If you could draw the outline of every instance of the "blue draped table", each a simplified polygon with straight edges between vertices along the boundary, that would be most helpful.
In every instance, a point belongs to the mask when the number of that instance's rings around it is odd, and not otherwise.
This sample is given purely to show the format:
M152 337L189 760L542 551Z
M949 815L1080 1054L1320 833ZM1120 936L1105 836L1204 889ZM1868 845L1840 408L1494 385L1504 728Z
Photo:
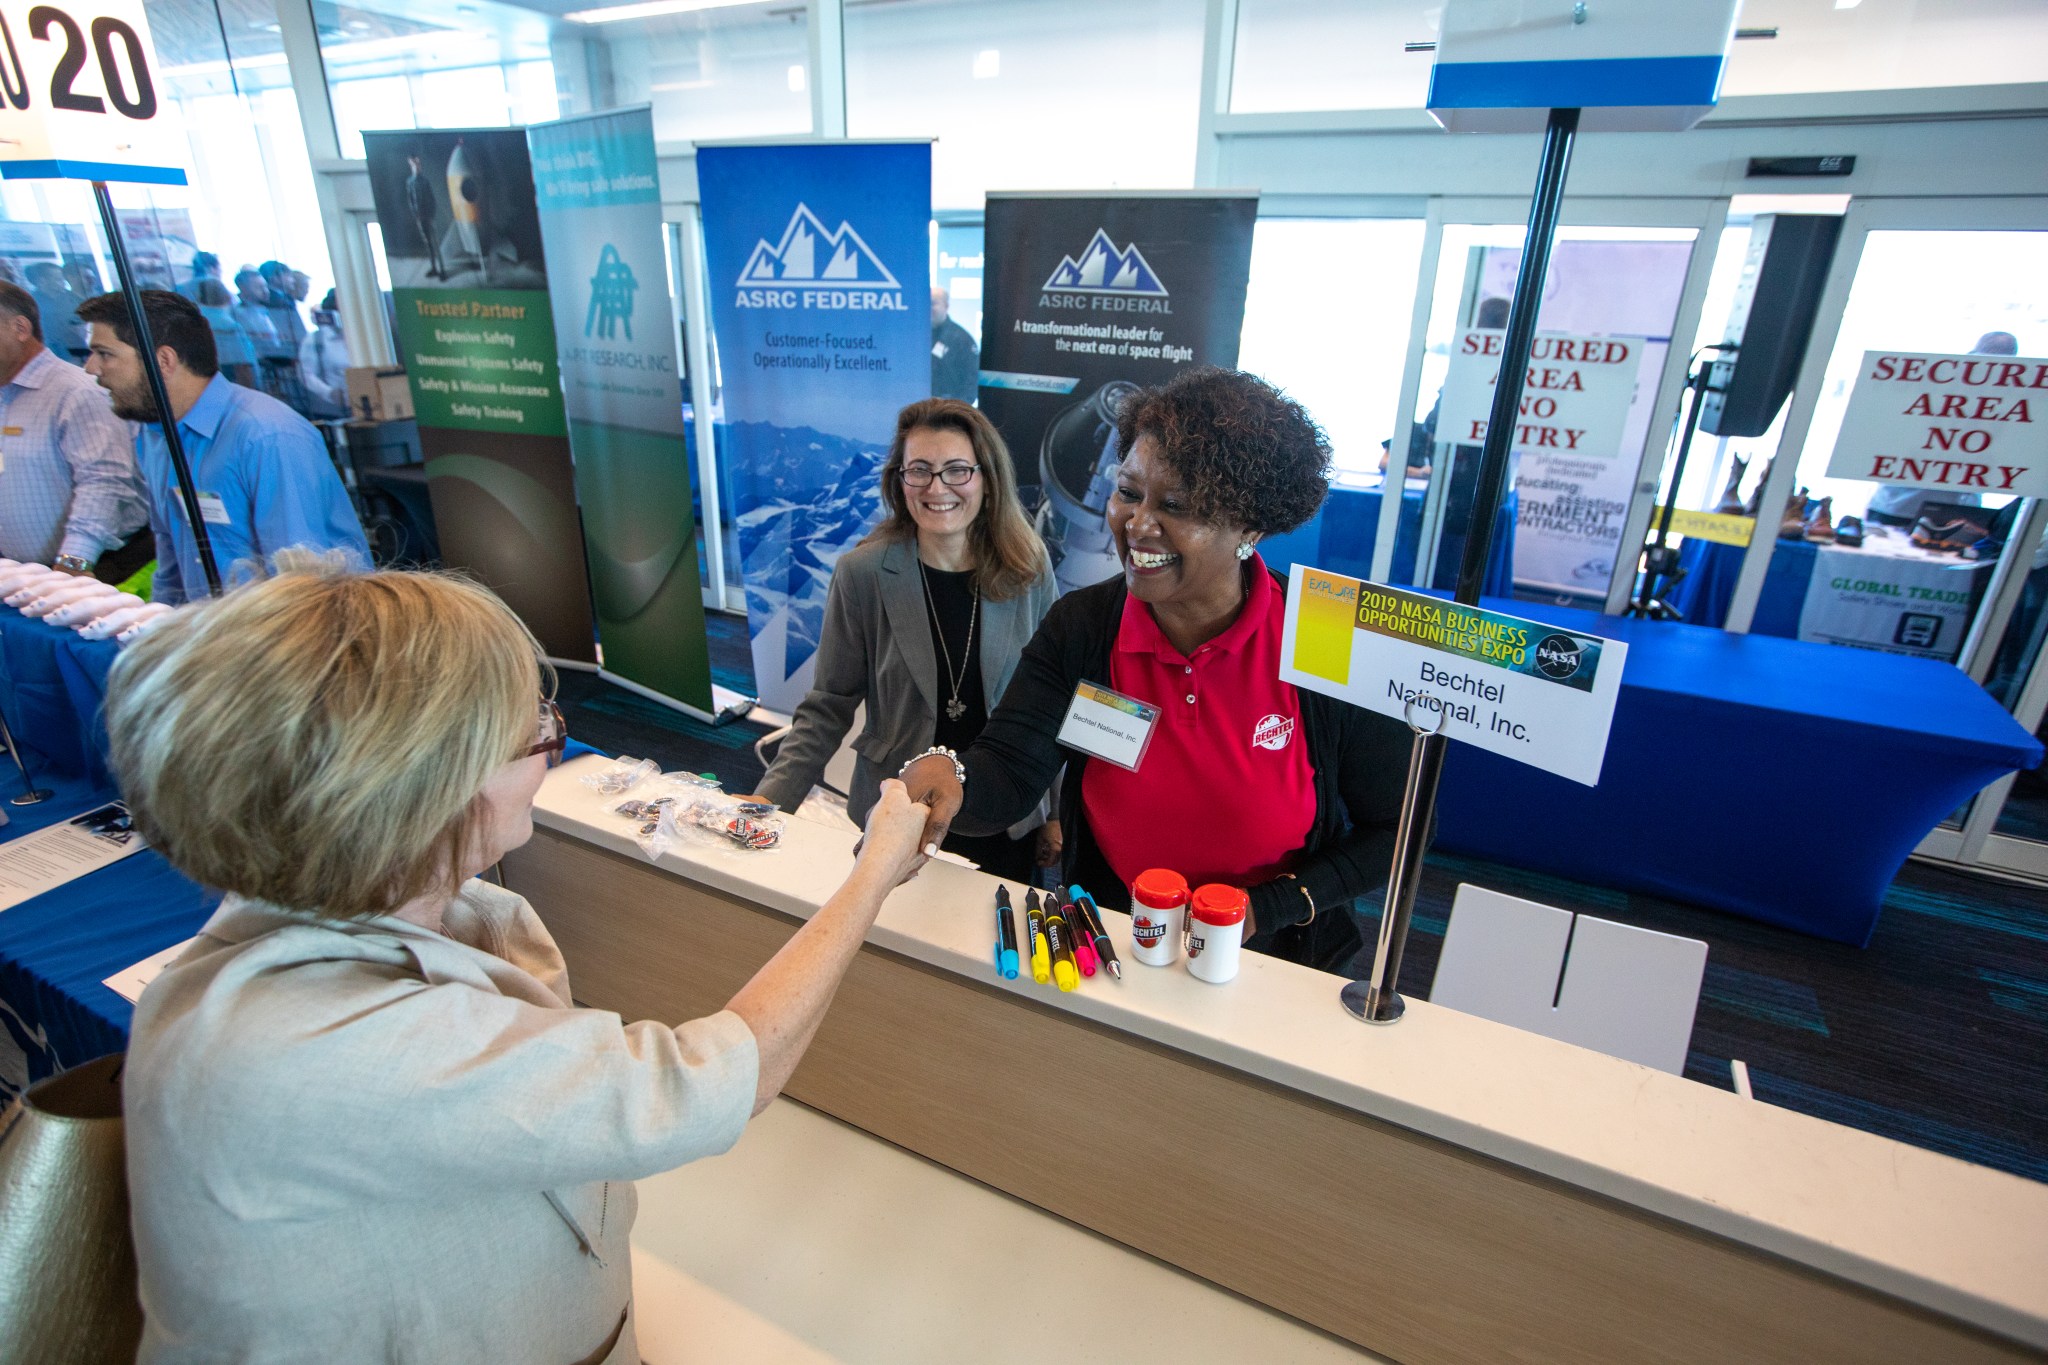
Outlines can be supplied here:
M1295 531L1266 538L1259 547L1264 561L1284 576L1293 562L1369 580L1382 502L1381 489L1364 490L1335 485L1315 519ZM1513 563L1518 494L1512 490L1497 513L1493 546L1482 591L1502 597L1513 594ZM1412 582L1420 529L1424 492L1404 489L1390 582Z
M1703 905L1850 944L1867 944L1892 877L1925 835L1991 780L2041 761L2043 746L1958 668L1937 661L1491 599L1488 607L1628 643L1629 650L1600 784L1593 789L1465 745L1451 745L1440 794L1437 844L1442 848L1611 887Z

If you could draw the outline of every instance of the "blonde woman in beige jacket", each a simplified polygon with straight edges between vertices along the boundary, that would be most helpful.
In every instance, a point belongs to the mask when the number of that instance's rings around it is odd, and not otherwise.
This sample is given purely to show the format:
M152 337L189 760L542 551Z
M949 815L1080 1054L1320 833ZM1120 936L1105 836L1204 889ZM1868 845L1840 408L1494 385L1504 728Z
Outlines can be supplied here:
M543 694L546 666L525 627L486 589L440 575L288 573L181 611L124 653L111 677L106 709L115 765L140 830L184 873L230 893L191 948L148 989L137 1008L124 1089L146 1362L638 1362L632 1322L629 1243L636 1179L727 1149L791 1075L888 891L916 872L925 810L886 782L847 883L716 1015L671 1026L574 1006L561 953L524 900L474 877L531 835L531 799L566 742L560 715Z

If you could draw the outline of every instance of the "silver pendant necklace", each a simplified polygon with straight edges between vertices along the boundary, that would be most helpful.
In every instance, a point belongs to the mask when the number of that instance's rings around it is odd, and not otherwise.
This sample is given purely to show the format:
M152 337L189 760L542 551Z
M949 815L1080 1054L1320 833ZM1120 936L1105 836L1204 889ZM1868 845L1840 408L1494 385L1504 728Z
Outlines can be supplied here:
M969 625L960 668L956 675L930 588L926 567L919 556L920 579L934 626L934 632L941 650L951 697L945 706L947 719L958 722L968 709L959 696L968 666L973 657L973 641L978 618L979 596L978 582L974 585Z

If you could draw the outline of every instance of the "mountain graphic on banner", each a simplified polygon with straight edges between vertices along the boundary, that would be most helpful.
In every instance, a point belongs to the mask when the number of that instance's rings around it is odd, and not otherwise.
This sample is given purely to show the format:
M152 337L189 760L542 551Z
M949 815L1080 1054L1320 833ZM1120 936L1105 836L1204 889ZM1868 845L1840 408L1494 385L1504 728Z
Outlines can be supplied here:
M898 281L849 223L843 220L836 231L831 231L801 202L797 207L778 244L771 247L765 239L758 240L740 276L740 285L780 282L815 282L860 283L900 289Z
M1043 288L1166 296L1168 292L1134 242L1128 249L1119 249L1103 229L1099 228L1078 261L1072 256L1064 257Z

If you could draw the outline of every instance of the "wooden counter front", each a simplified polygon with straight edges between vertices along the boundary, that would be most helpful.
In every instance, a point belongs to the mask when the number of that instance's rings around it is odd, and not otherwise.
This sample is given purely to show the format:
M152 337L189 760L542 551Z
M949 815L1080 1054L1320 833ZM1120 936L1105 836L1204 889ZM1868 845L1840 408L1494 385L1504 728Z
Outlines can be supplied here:
M1761 1251L911 959L871 943L861 951L787 1094L871 1133L1365 1347L1407 1361L1632 1360L1968 1362L2038 1358L2024 1348L1949 1318ZM678 1020L714 1012L798 928L799 920L545 827L503 863L506 885L531 900L563 948L577 1001L636 1019ZM1143 1311L1102 1287L1108 1311ZM1170 1153L1200 1149L1203 1163L1176 1161ZM1076 1171L1100 1174L1084 1188Z

